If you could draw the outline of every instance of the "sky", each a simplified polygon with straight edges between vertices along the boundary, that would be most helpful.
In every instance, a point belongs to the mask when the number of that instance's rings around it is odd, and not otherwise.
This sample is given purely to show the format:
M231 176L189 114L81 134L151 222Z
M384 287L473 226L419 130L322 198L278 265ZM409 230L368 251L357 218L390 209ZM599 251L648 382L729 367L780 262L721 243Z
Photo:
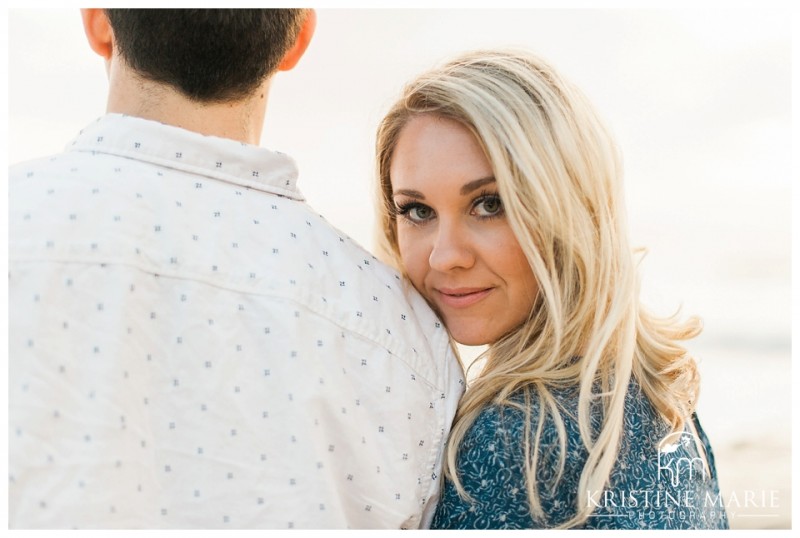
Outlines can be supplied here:
M320 9L316 34L308 51L295 70L275 76L261 145L293 155L301 168L300 185L310 204L343 231L369 248L373 238L373 151L375 127L404 84L418 73L464 50L487 47L525 47L546 58L584 90L616 135L625 159L626 189L633 242L650 250L643 268L643 293L654 306L667 312L681 305L721 318L731 333L741 335L740 326L754 323L749 314L718 302L733 291L744 303L763 302L765 312L756 319L760 336L785 339L789 331L788 283L790 266L791 87L791 20L786 11L763 9L595 9ZM60 151L79 129L104 112L107 85L102 61L86 46L77 9L9 10L9 163Z

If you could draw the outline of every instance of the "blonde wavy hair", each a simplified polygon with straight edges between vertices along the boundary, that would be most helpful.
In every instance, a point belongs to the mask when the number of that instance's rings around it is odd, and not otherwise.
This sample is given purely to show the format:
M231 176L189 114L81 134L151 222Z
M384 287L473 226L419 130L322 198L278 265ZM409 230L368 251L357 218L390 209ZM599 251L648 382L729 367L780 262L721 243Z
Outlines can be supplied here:
M564 471L566 439L563 419L551 389L578 386L578 420L580 435L590 455L581 473L576 499L586 498L578 493L604 489L619 452L626 392L632 376L674 433L693 428L691 418L700 388L696 364L679 343L700 333L700 319L679 320L677 314L665 319L650 314L640 305L636 254L629 245L625 216L620 155L611 135L583 94L541 59L522 50L495 50L468 53L411 81L380 124L377 136L379 250L383 258L403 270L399 252L390 173L393 152L402 128L416 115L427 114L459 121L475 135L492 166L507 219L537 279L540 291L527 322L496 342L489 343L484 366L461 401L446 450L445 472L463 497L469 498L457 474L458 447L476 418L487 405L514 406L525 412L526 481L532 516L544 522L536 476L542 430L548 413L553 417L560 443L560 463L556 484ZM593 509L577 501L578 513L560 526L569 528L585 521ZM591 409L599 402L603 411L600 432L592 432ZM530 398L539 398L541 411L535 422L530 414ZM525 396L523 403L510 397L521 390Z

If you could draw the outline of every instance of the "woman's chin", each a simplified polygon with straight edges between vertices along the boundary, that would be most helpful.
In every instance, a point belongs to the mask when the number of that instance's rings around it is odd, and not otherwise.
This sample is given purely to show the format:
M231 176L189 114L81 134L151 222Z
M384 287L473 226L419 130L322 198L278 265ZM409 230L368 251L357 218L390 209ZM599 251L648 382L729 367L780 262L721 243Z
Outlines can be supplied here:
M458 344L465 346L480 346L488 344L494 341L485 334L481 332L465 330L455 330L450 332L452 337Z

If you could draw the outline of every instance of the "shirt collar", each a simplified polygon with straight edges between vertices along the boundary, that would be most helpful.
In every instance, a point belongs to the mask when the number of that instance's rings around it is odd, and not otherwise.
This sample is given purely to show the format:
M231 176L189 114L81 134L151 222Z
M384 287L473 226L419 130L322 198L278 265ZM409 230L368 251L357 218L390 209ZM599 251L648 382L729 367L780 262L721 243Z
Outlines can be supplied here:
M172 168L299 200L305 199L297 187L298 170L295 161L287 155L260 147L224 138L209 136L150 120L119 114L106 114L82 130L66 150L109 154L153 163L160 166Z

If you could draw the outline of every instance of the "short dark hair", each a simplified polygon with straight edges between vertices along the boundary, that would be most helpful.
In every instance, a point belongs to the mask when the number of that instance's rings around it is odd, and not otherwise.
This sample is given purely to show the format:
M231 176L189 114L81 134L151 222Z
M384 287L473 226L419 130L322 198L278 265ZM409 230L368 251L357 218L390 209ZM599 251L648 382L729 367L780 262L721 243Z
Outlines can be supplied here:
M305 9L106 9L106 13L113 31L117 51L127 64L146 79L170 85L191 99L202 102L227 102L240 99L252 93L265 79L276 71L281 60L294 43L306 14Z

